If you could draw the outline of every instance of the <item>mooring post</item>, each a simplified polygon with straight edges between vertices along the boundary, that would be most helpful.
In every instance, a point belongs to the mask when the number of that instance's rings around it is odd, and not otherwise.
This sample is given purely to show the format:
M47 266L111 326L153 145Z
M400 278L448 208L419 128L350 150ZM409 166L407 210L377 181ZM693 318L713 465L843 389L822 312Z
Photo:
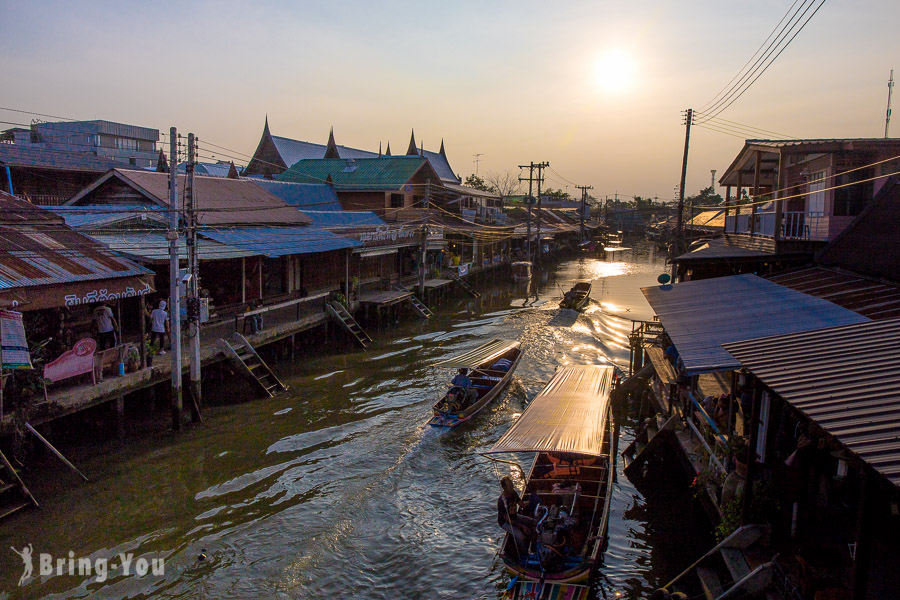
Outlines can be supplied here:
M124 395L115 398L115 405L117 437L121 443L125 441L125 408Z

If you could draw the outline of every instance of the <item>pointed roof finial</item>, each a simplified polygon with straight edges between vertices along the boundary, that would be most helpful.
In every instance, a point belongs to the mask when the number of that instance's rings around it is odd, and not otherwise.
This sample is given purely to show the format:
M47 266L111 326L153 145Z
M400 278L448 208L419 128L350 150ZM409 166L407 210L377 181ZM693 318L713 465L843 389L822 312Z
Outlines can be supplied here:
M382 156L382 145L381 141L379 141L379 145L378 156L380 159Z
M411 137L409 145L407 150L406 155L411 156L418 155L419 152L417 146L414 135L414 128L411 132Z
M229 170L227 176L228 179L238 179L239 175L239 174L233 161L231 161L230 164Z
M326 183L330 185L333 185L333 180L331 174L329 173L326 178Z
M162 173L168 173L169 169L167 160L166 156L161 148L160 148L158 156L156 171Z
M440 149L439 153L446 158L445 148L444 145L444 141L442 137L441 142Z
M334 137L333 132L333 127L332 127L329 134L329 138L324 156L324 158L329 159L339 159L340 157Z
M266 112L265 118L264 131L264 135L269 133L269 128L267 114Z
M390 142L388 140L385 153L385 156L391 156Z

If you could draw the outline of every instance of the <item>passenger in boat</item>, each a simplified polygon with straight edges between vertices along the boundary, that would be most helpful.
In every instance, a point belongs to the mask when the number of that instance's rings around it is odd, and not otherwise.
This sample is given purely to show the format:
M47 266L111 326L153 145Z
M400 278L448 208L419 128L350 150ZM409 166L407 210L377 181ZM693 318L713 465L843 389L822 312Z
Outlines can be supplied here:
M500 482L502 491L497 503L498 515L498 525L513 537L519 558L527 555L530 540L528 534L524 531L527 524L524 518L517 513L520 507L525 508L526 504L520 497L515 489L512 481L508 476L504 476Z
M491 367L491 370L501 371L504 372L508 372L512 365L512 363L509 359L501 358L494 363Z
M472 385L471 379L468 376L468 368L460 368L457 375L452 379L451 384L454 386L462 389L464 393L464 397L458 400L461 405L461 408L464 408L475 401L477 397L477 392Z

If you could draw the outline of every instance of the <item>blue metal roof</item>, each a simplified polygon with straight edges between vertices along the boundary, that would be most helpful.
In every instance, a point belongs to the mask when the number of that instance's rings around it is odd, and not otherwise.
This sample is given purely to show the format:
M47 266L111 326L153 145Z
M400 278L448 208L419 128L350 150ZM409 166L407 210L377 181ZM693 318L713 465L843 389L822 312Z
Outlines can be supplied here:
M286 182L263 179L252 178L249 180L261 187L266 191L282 200L287 204L303 210L307 209L318 211L341 211L342 207L332 186L322 183L300 183Z
M642 288L643 292L678 351L686 372L691 375L740 368L740 362L728 353L722 345L727 343L869 321L867 317L822 299L802 293L750 274L739 275Z
M67 225L76 229L88 229L134 219L151 219L157 222L164 221L168 217L161 206L149 205L96 205L74 206L62 206L48 207L52 212L62 217Z
M307 227L203 229L201 235L226 245L272 258L283 256L315 253L361 246L361 242L340 236L319 227L305 226Z
M318 227L329 228L348 227L346 228L360 227L383 226L387 224L373 212L367 211L319 211L305 210L301 211L312 219L312 225Z
M133 260L144 262L163 262L169 260L169 249L170 243L165 237L165 233L154 233L122 231L122 232L98 234L94 233L89 234L90 237L107 247ZM237 258L259 255L259 252L250 252L236 248L208 239L198 238L198 254L201 261ZM184 237L178 237L178 250L180 258L187 258L187 254Z

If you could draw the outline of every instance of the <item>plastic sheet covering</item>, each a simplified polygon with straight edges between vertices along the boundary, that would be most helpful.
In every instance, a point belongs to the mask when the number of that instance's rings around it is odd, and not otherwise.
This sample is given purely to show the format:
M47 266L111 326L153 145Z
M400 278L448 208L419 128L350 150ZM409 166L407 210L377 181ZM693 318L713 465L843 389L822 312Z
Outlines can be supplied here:
M475 368L498 357L513 348L517 347L521 344L516 341L494 339L481 346L470 351L442 361L437 362L434 366L440 367L457 368Z
M489 450L487 454L550 451L565 452L599 456L604 455L603 445L609 410L610 396L614 373L613 366L572 366L559 368L554 376L542 392L532 400L522 415L500 440Z

